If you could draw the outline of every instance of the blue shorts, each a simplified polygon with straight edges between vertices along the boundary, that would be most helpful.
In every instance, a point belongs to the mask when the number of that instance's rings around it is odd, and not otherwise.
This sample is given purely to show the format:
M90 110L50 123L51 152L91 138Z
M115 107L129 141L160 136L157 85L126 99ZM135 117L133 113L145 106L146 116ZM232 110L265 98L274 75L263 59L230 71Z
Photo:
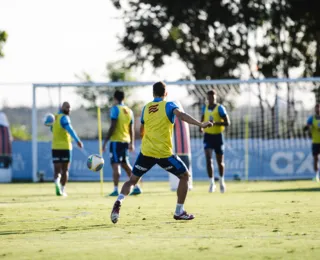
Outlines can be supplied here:
M125 142L110 142L110 162L111 164L118 163L129 163L129 152L128 154L129 143Z
M146 173L156 164L157 164L165 170L177 176L178 176L186 172L187 172L187 168L183 162L178 156L174 155L171 156L167 158L157 158L145 156L140 152L140 153L134 165L132 173L136 176L141 177Z
M224 139L223 134L209 134L205 133L204 136L204 149L212 149L214 150L216 154L224 154Z
M315 155L319 155L320 153L320 144L314 143L312 143L312 154Z

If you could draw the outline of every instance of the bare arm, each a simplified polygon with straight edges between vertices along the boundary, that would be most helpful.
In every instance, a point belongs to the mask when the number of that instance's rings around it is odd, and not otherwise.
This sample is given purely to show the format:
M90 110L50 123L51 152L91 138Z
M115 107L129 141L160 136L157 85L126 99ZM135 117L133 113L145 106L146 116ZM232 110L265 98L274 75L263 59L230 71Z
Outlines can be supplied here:
M144 124L141 124L140 129L140 137L143 138L144 134Z
M180 109L175 109L173 112L179 119L193 125L199 126L199 127L204 128L214 125L210 122L205 122L203 123L197 120L188 114L179 110Z
M226 117L222 117L223 122L214 122L214 125L219 126L229 126L230 124L230 119L228 115L224 116Z
M303 131L309 131L310 129L310 125L306 125L303 127Z
M105 151L105 149L106 145L113 133L116 127L117 121L118 120L112 119L111 122L111 124L106 136L103 144L103 151Z
M202 114L201 117L201 122L205 121L204 120L204 114ZM202 132L203 132L203 128L199 127L199 131Z
M134 151L134 143L135 137L134 128L134 124L132 123L130 123L129 131L130 135L130 140L129 149L130 151Z

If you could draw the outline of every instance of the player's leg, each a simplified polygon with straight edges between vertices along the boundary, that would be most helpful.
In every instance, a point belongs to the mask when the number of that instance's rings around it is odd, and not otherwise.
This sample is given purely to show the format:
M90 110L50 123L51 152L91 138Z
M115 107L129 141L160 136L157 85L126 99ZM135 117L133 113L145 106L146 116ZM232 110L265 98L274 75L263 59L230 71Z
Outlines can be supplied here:
M61 160L59 152L59 150L52 150L52 157L54 169L54 175L55 191L57 196L61 196L62 195L60 183L61 173L62 173Z
M118 196L119 194L118 187L121 173L120 164L121 163L112 162L114 163L111 163L112 170L112 174L113 178L114 188L113 192L108 195L110 196Z
M226 191L226 187L224 179L225 166L224 161L224 154L222 153L216 153L216 159L219 171L219 176L220 192L223 193Z
M206 164L207 172L209 179L210 184L209 187L209 192L215 192L216 187L215 183L214 174L214 170L212 154L213 150L210 148L206 148L205 151Z
M72 155L72 150L60 150L61 160L61 178L60 182L61 186L61 191L63 196L67 196L66 190L65 187L68 181L69 177L69 169L71 161Z
M113 192L108 195L110 196L117 196L119 195L118 186L120 178L121 173L120 164L120 159L121 153L120 155L121 147L121 143L117 142L110 142L110 146L109 144L110 150L109 149L110 155L110 163L112 168L112 172L114 187Z
M151 157L144 156L144 155L140 153L134 165L132 173L128 181L125 182L122 187L121 192L118 197L115 203L114 204L111 214L111 221L116 224L120 216L120 209L122 202L126 196L130 193L131 188L137 184L142 176L154 166L156 162L156 159Z
M319 182L319 163L318 159L320 151L320 144L312 144L313 161L314 164L315 178L314 178L316 182Z
M121 156L121 166L125 171L128 177L130 178L132 174L132 167L129 160L129 143L122 143ZM138 183L134 186L134 187L130 195L138 195L142 193L142 191Z
M62 195L65 196L67 196L66 189L66 185L68 181L69 177L69 172L70 162L65 162L61 164L62 170L61 181L60 179L61 187Z
M57 196L61 196L62 194L60 182L62 171L61 163L59 162L55 162L53 163L54 165L54 176L55 188L56 194Z
M128 176L130 178L132 174L132 168L130 164L129 160L125 160L127 161L121 163L122 168L124 169ZM134 187L132 193L131 191L130 195L138 195L142 193L142 189L140 188L138 182Z
M191 220L195 218L192 214L188 214L184 209L184 205L186 197L188 192L189 186L189 177L190 175L187 169L187 168L183 162L178 156L174 155L168 158L160 159L159 158L159 163L158 161L159 166L173 174L179 178L179 182L177 192L177 203L175 212L174 217L174 219L179 220Z

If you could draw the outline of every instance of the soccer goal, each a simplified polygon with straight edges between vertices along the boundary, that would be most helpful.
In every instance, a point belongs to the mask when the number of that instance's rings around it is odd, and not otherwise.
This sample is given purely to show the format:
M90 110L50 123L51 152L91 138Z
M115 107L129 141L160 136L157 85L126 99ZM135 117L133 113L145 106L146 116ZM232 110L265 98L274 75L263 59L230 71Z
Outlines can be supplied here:
M248 180L304 179L313 177L311 146L311 141L308 133L304 133L302 129L308 118L313 112L315 103L320 101L320 78L301 78L297 79L230 80L205 80L166 82L168 86L168 94L167 101L176 101L180 103L186 112L200 120L202 108L206 102L206 94L208 90L214 89L218 97L218 102L224 106L231 120L231 125L225 129L225 149L226 179ZM98 138L97 122L95 110L97 106L101 107L101 117L103 133L107 132L108 124L108 110L112 104L112 96L115 89L120 88L124 89L126 96L125 103L134 109L137 132L140 125L140 115L143 105L152 100L152 86L154 82L117 82L101 83L90 82L82 83L33 84L32 135L32 181L37 181L39 172L50 172L51 168L49 139L50 134L41 123L41 119L46 112L56 112L60 104L64 101L69 101L73 109L71 120L75 129L85 142L85 146L90 151L98 153L97 136ZM189 131L191 157L190 162L194 180L207 180L206 166L203 148L203 134L199 131L198 127L190 126ZM95 176L86 169L84 155L75 148L72 165L70 171L70 180L99 180L99 175ZM144 180L168 180L168 175L164 170L155 168L153 173L147 174ZM139 151L141 142L138 137L136 144L136 154L131 155L133 160ZM111 174L104 174L104 180L111 180ZM215 167L215 176L218 176L217 167ZM50 103L50 108L43 108ZM52 178L48 173L47 178Z

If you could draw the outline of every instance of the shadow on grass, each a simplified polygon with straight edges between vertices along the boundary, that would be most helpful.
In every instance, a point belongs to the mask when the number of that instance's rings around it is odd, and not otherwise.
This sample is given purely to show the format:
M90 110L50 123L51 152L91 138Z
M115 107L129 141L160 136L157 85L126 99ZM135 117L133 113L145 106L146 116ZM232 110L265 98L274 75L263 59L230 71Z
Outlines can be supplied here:
M299 188L283 189L278 189L266 190L252 191L255 192L320 192L320 187L311 187L309 188Z
M74 227L69 227L63 226L55 228L34 230L16 230L4 231L0 231L0 236L13 235L19 235L37 233L56 232L78 231L84 231L98 229L106 229L111 228L115 225L113 224L103 224L99 225L94 225L79 227L80 226Z

